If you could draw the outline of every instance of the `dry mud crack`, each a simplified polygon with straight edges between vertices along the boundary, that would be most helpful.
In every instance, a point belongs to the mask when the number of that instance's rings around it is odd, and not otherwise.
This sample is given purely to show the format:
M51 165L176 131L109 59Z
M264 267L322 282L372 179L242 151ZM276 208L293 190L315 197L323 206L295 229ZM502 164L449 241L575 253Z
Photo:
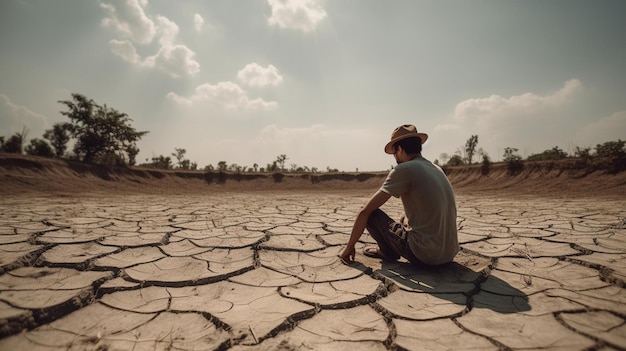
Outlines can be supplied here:
M459 236L463 248L454 263L438 267L415 267L403 262L383 262L358 254L356 263L344 266L337 257L350 233L353 219L366 199L360 195L323 193L291 194L285 193L223 193L202 196L102 195L53 198L41 196L7 197L0 202L0 350L343 350L626 350L626 225L626 201L595 199L564 199L458 196ZM401 202L391 200L384 209L397 218L401 212ZM374 242L368 235L364 235L357 250Z

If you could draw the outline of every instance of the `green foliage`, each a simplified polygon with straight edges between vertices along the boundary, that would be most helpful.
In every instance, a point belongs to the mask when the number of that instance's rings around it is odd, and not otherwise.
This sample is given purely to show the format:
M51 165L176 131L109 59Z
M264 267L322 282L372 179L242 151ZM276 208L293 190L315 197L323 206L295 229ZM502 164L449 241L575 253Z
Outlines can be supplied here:
M26 146L25 150L27 154L32 155L47 157L54 157L54 152L52 148L46 141L41 139L35 138L36 139L31 139L30 144Z
M518 149L516 148L506 147L504 152L503 159L507 166L507 170L510 175L515 175L519 174L523 170L523 166L522 157L517 153Z
M2 149L1 151L9 153L22 153L22 148L23 142L22 137L18 134L14 134L5 141L2 145Z
M11 153L16 153L23 154L23 145L26 139L27 133L28 135L28 130L24 127L21 132L18 132L8 138L6 141L2 137L2 141L0 151Z
M126 156L122 153L107 152L98 154L96 158L93 161L93 163L109 166L121 167L131 164L127 161Z
M82 95L74 93L71 100L58 101L67 107L68 111L60 112L71 120L68 129L75 141L74 152L78 159L84 162L91 163L98 161L108 160L107 164L113 158L124 161L126 154L136 148L136 142L149 132L137 132L130 124L131 120L128 115L106 106L101 106Z
M153 157L152 159L152 163L148 166L160 169L171 169L172 167L172 161L170 157L168 156L159 155L158 157Z
M575 157L578 158L582 159L585 163L590 159L591 159L591 155L590 153L591 147L581 148L577 146L576 146L574 154Z
M186 153L186 149L179 148L175 148L175 152L171 154L177 159L178 168L187 169L189 164L189 160L185 160L184 156Z
M602 157L608 159L607 167L611 173L617 173L626 170L626 155L625 146L626 142L621 140L616 141L606 142L602 144L597 144L596 149L596 156Z
M67 144L70 139L70 133L71 123L55 123L52 129L46 130L43 135L43 138L49 140L54 150L56 157L63 157L67 148Z
M597 144L596 148L596 156L603 157L617 157L622 156L626 154L625 147L626 142L621 140L616 141L612 141L601 144Z
M280 165L280 169L283 171L285 171L285 161L288 159L286 155L284 154L280 154L282 155L277 156L275 163L276 164Z
M557 146L553 148L548 150L546 150L539 154L535 154L531 155L526 159L530 161L555 160L558 160L567 158L567 153L566 153Z
M491 165L491 161L490 158L487 153L482 153L481 173L484 175L485 175L489 174Z
M465 164L462 157L459 155L455 155L451 157L450 158L446 164L446 166L461 166Z
M128 154L128 163L130 166L134 166L136 163L136 157L138 154L140 150L134 144L132 145L127 146L126 151L127 156Z
M273 163L271 164L268 163L265 169L268 172L274 172L278 170L279 169L277 163L277 161L273 161Z
M476 150L476 146L478 142L478 137L477 135L473 135L466 141L465 150L467 156L468 162L471 166L472 162L473 156Z
M226 161L219 161L217 165L217 169L222 172L226 171L227 169L227 165Z

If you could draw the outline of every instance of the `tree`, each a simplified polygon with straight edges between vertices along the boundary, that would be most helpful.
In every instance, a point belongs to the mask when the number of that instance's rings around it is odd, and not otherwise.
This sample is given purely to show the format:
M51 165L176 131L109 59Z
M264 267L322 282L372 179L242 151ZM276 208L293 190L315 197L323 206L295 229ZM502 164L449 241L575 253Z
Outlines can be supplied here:
M522 158L518 153L517 155L518 149L516 148L506 147L503 155L503 159L507 166L507 170L510 175L516 175L520 173L523 169L523 165Z
M596 149L596 155L602 157L608 158L608 165L610 173L617 173L626 170L626 155L625 146L626 142L621 140L616 141L606 142L602 144L597 144Z
M91 163L100 159L104 160L113 157L123 159L131 146L136 148L136 143L143 136L148 133L147 131L137 132L130 124L131 119L127 115L105 105L101 106L82 95L74 93L71 100L57 101L67 107L69 111L62 111L61 114L67 116L70 120L69 132L76 140L74 152L81 161Z
M36 138L30 140L30 144L26 146L25 150L27 154L32 155L47 157L54 157L54 152L52 148L46 141L41 139Z
M624 149L626 142L621 140L616 141L606 142L602 144L597 144L595 150L596 148L596 155L600 157L622 157L626 153Z
M267 172L274 172L278 170L277 161L273 161L272 164L270 164L268 163L266 167Z
M17 133L7 139L3 144L2 151L9 153L22 153L22 148L23 142L21 136Z
M17 132L8 139L2 143L2 148L0 151L11 153L16 153L23 154L23 145L26 139L29 130L25 127L23 127L21 132Z
M172 164L171 159L169 156L166 157L162 155L157 156L159 157L152 157L152 161L151 166L155 168L164 169L170 169L172 168Z
M482 155L482 159L481 172L483 175L487 175L490 171L491 164L491 160L489 156L486 152L481 152L478 154Z
M478 136L476 135L472 135L467 141L465 146L465 150L467 157L469 165L473 164L472 163L473 156L475 152L476 146L478 142Z
M556 145L553 149L546 150L539 154L535 154L531 155L526 159L530 161L549 160L557 160L567 158L567 153L566 153L557 146Z
M135 146L137 145L130 145L126 147L126 152L128 156L128 164L132 166L134 166L136 163L136 157L138 154L140 150Z
M217 165L218 170L223 172L227 170L227 165L226 161L219 161Z
M189 168L189 161L184 159L184 157L186 153L186 149L179 148L175 148L175 153L172 153L172 157L173 155L177 160L177 162L178 168L187 169ZM186 166L188 167L183 167Z
M49 140L53 148L54 148L55 156L59 158L63 156L67 148L67 144L70 139L70 133L71 123L55 123L52 129L46 130L43 135L45 139Z
M277 156L277 158L275 162L276 164L280 165L280 169L283 171L285 171L284 165L286 160L288 159L286 155L284 154L280 154L282 155Z
M591 152L590 154L591 149L590 147L586 147L582 148L578 146L576 146L575 149L575 154L574 152L575 157L581 158L582 160L586 162L587 161L591 158Z
M460 155L456 154L450 158L446 164L448 166L460 166L464 164L463 158Z

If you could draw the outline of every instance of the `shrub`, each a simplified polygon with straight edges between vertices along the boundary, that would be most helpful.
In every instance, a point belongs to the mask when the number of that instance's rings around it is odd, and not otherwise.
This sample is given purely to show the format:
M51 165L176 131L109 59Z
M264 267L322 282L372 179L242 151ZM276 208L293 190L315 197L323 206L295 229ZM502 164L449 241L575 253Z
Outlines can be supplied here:
M518 174L522 172L524 166L522 161L522 157L518 154L517 155L518 149L516 148L506 147L503 157L504 161L507 166L507 170L508 174L513 176Z
M464 162L461 156L459 155L455 155L451 157L446 164L448 166L460 166L464 164Z
M26 154L47 157L54 157L54 152L51 146L45 141L41 139L35 138L36 139L31 139L30 144L25 148Z
M483 160L482 159L481 170L482 175L485 175L489 174L490 170L491 162L490 158L485 152L482 156Z
M608 159L608 163L607 167L610 173L618 173L622 171L626 170L626 155L625 146L626 142L621 140L616 141L606 142L602 144L597 144L596 149L596 156L603 157Z
M531 161L550 160L558 160L562 159L567 158L567 153L566 153L557 146L553 148L548 150L546 150L539 154L534 154L528 157L527 160Z

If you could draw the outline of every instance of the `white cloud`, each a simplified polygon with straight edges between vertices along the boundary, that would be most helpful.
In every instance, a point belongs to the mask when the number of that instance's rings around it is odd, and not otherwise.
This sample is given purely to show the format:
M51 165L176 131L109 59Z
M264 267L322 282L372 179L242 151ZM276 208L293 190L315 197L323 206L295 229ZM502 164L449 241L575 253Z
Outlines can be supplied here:
M134 46L130 41L126 40L118 40L114 39L109 42L109 46L112 52L116 55L129 62L140 65L143 64L141 57L138 55L136 50Z
M194 28L199 32L201 31L204 24L204 20L202 16L201 15L196 13L195 15L194 13Z
M156 15L156 21L152 21L143 11L143 7L147 5L147 0L117 0L111 3L101 3L102 7L108 10L111 14L110 18L105 19L105 24L113 25L121 32L129 36L130 40L120 40L114 39L109 42L109 46L114 54L131 63L146 68L152 68L160 70L175 78L194 75L200 71L200 65L195 59L195 52L185 45L175 43L180 29L176 23L161 15ZM133 42L139 44L148 44L157 36L160 47L156 54L143 58L139 55Z
M195 74L200 71L200 65L194 58L196 54L185 45L163 45L156 55L145 58L144 64L149 67L155 67L167 73L176 78Z
M626 140L626 109L612 114L586 126L578 132L576 138L578 142L586 143L583 145L576 145L579 146L594 146L609 141Z
M275 66L269 64L267 68L264 68L259 65L255 63L250 63L252 64L247 64L244 68L239 71L237 75L238 79L244 84L250 86L265 86L269 85L276 86L280 84L283 79L278 70Z
M247 96L247 92L234 82L220 82L214 85L208 83L198 86L192 96L188 97L184 97L172 92L166 94L168 98L180 104L191 105L198 103L205 104L215 107L228 110L270 110L278 107L278 103L273 101L266 101L260 98L251 99Z
M153 39L156 33L156 27L154 23L144 12L144 8L147 4L147 0L109 0L100 2L101 7L108 11L109 17L105 18L102 23L106 26L111 26L115 28L126 35L132 40L137 43L144 44L149 44Z
M574 79L566 82L562 88L554 93L549 95L543 96L532 93L527 93L509 98L505 98L498 95L493 95L487 98L468 99L456 105L453 118L457 121L475 121L478 123L493 122L505 120L509 120L513 117L517 117L521 115L531 115L542 109L560 106L570 101L573 96L582 88L582 83L578 80Z
M483 148L496 161L502 154L502 147L518 147L523 157L555 146L566 147L577 130L576 122L582 118L576 108L576 99L585 89L579 80L573 79L565 82L559 90L542 95L530 92L507 97L494 94L488 97L468 99L457 104L450 119L435 126L429 142L431 148L452 153L456 149L462 149L470 135L479 135L478 147Z
M48 122L45 116L32 111L27 107L15 104L9 97L3 94L0 94L0 126L2 130L2 136L9 137L18 132L22 132L23 127L27 128L28 132L27 139L37 138L41 138L43 133L48 126Z
M159 36L159 43L163 46L168 46L173 44L175 39L179 32L179 28L176 23L163 16L158 15L157 18L157 28L158 28L157 32Z
M318 23L326 17L327 15L323 8L317 3L317 0L267 0L272 9L272 13L268 20L269 25L276 25L282 28L295 29L307 32L314 30Z
M170 75L175 78L192 75L199 72L199 65L194 58L195 53L187 47L183 45L163 45L155 55L142 59L137 53L133 44L127 40L123 41L113 39L109 43L112 52L116 55L127 61L142 67L151 68L156 68Z

